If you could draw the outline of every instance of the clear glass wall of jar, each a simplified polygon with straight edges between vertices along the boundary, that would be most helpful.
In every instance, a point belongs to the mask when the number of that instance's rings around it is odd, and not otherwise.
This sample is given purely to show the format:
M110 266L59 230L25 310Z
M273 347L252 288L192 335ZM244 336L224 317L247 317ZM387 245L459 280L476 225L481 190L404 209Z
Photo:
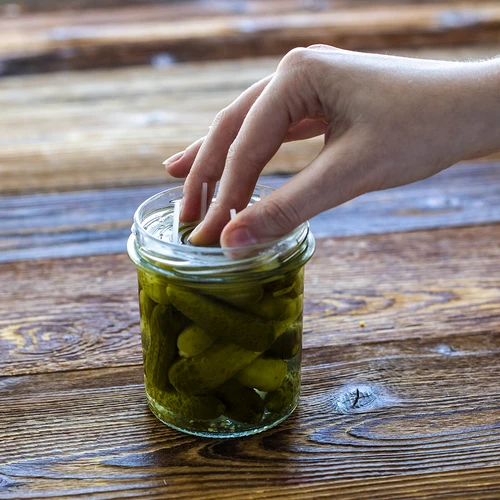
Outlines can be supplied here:
M182 187L166 190L145 201L137 210L128 244L128 253L138 269L140 314L146 393L150 409L162 422L183 432L210 437L235 437L257 433L273 427L289 416L297 406L300 389L304 265L314 253L314 239L306 222L279 240L242 249L222 249L218 247L195 247L187 243L187 237L195 225L181 225L177 240L171 242L174 204L182 198ZM250 203L258 202L264 186L257 186Z

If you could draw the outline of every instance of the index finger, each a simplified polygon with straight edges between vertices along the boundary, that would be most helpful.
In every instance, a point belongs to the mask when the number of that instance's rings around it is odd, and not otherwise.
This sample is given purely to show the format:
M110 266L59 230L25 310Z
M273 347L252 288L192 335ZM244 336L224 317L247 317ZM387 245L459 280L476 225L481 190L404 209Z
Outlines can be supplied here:
M210 208L203 223L193 232L190 238L191 243L197 245L208 245L218 240L223 229L230 218L230 209L242 210L247 206L259 176L264 167L275 154L284 141L291 123L289 105L286 101L282 80L275 77L264 90L251 108L245 119L237 136L230 148L221 180L216 202Z

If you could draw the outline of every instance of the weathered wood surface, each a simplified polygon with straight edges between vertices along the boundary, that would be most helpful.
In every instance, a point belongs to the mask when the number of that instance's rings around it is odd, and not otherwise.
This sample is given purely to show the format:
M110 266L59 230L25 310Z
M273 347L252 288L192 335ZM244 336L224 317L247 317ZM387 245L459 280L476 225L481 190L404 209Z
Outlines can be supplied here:
M168 186L159 185L151 187L0 197L0 213L5 214L0 220L0 262L29 259L54 258L124 252L134 212L143 201ZM344 236L449 227L500 222L500 162L485 162L478 164L465 164L456 166L433 177L415 184L381 192L370 193L311 219L311 227L317 237ZM277 188L288 180L290 176L263 176L260 183Z
M262 498L497 498L500 494L500 363L500 225L321 240L307 273L302 404L289 420L268 433L234 441L200 439L176 433L157 422L147 409L143 393L134 270L125 255L0 264L0 281L9 285L0 287L0 478L0 498L176 498L233 499Z
M161 69L147 68L59 74L0 79L0 194L139 185L163 184L167 178L160 162L205 134L216 113L229 103L251 84L273 72L278 64L278 58L199 64L183 64ZM322 138L284 145L265 170L267 174L295 173L314 158L322 146ZM463 48L446 52L416 52L420 56L447 58L467 58L491 56L497 49L490 46L475 50Z
M0 46L0 75L21 74L44 71L114 67L133 64L163 64L167 62L233 58L283 54L295 46L324 43L357 50L383 50L400 47L443 46L500 42L500 7L497 2L471 2L408 4L350 7L331 7L327 9L299 11L288 8L284 2L279 10L273 1L274 12L256 14L243 11L233 4L232 12L224 15L179 16L178 12L187 11L191 7L168 6L149 6L140 10L138 16L131 17L128 10L91 11L87 14L76 11L56 16L47 15L0 20L2 39Z
M365 236L320 240L316 254L308 268L306 311L307 317L305 345L308 349L321 349L325 344L347 349L359 342L389 342L407 338L438 339L446 344L446 337L477 335L498 333L500 309L500 224L467 228ZM135 364L140 362L135 269L125 254L66 259L4 263L0 265L0 308L0 374L9 375ZM359 328L359 321L365 321L365 328Z

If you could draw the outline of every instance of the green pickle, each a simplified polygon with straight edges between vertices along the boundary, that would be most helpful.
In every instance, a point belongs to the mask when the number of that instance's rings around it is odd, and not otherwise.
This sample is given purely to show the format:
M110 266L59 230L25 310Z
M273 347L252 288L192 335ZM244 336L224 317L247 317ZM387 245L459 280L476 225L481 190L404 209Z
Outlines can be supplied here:
M170 304L168 297L166 288L167 288L168 283L163 277L149 273L145 271L139 270L138 273L138 277L140 288L147 294L150 299L159 304L166 305Z
M145 358L144 365L145 373L148 380L156 389L164 389L171 386L168 376L168 371L177 355L177 337L183 329L186 323L185 318L176 310L172 307L159 304L152 311L149 323L149 347Z
M270 349L265 352L265 357L273 357L287 360L292 358L297 355L300 350L302 341L302 321L296 321L281 335L278 338L271 347Z
M174 390L169 390L165 391L157 391L155 394L155 400L157 404L162 406L168 411L182 416L187 418L205 420L210 420L218 418L224 413L225 407L224 403L219 399L214 396L202 395L204 396L189 396L179 393Z
M265 405L267 410L274 413L281 413L286 412L289 408L297 403L300 384L300 376L301 375L289 372L286 376L282 384L276 391L268 392L264 400Z
M231 287L231 289L226 291L219 289L214 292L206 291L207 294L211 295L238 308L243 308L247 305L251 304L255 304L263 298L264 290L262 286L254 285L253 286L237 287Z
M281 385L287 373L287 365L282 359L267 359L259 357L249 364L238 373L236 377L239 382L245 386L253 388L264 392L277 390Z
M140 320L140 324L142 335L142 342L143 354L145 358L147 352L149 348L150 340L150 334L149 325L151 314L156 304L153 300L151 300L144 290L140 289L139 294Z
M177 347L179 351L179 355L182 357L191 357L203 352L214 343L216 339L205 330L196 324L191 324L182 331L177 340Z
M262 353L247 350L235 344L222 341L218 341L201 353L195 356L187 358L182 358L175 362L170 369L169 374L170 383L181 393L195 395L205 393L221 385L232 377Z
M225 406L224 413L227 417L242 423L253 424L257 424L261 419L265 409L264 402L260 395L253 389L243 386L237 381L233 380L229 380L213 391L213 395L222 401Z
M216 337L231 342L248 350L262 352L269 348L284 330L282 323L267 320L237 309L227 304L180 287L171 285L168 289L168 295L172 304L187 317Z

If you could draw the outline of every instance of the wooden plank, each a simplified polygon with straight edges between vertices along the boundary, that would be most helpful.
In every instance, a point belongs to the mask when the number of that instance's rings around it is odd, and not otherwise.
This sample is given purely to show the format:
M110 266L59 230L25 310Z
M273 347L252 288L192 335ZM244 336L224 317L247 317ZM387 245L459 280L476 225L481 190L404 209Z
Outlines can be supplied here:
M306 284L305 329L306 360L309 366L317 365L315 355L327 347L347 353L356 343L380 344L415 339L422 344L435 341L444 354L463 350L460 339L481 335L486 339L497 336L500 314L500 224L478 227L319 240L316 253L308 267ZM5 376L141 364L135 268L125 254L69 259L0 263L0 363L0 376Z
M10 18L17 17L27 12L40 12L64 10L81 10L90 8L95 9L132 5L147 6L160 3L172 3L178 0L17 0L15 4L10 0L0 0L0 14L3 10L4 16Z
M275 70L278 60L274 58L201 64L183 64L161 69L149 68L73 73L0 79L0 106L2 113L0 124L0 193L16 194L26 192L162 184L167 180L161 162L205 134L216 113L252 84ZM322 138L284 145L265 170L267 174L295 173L314 158L322 146ZM491 56L497 48L489 46L474 51L462 48L435 55L442 58L474 58ZM428 53L419 51L418 56L424 56Z
M55 258L125 252L126 242L135 210L146 199L167 186L153 187L0 197L0 213L9 214L0 219L0 262L30 259ZM346 236L383 233L500 222L500 163L496 163L464 164L447 170L434 177L415 184L381 192L371 193L319 215L310 221L315 237ZM288 180L289 176L263 176L260 183L277 188Z
M12 7L12 0L0 0L0 14L3 8L4 15L9 18L17 17L28 12L52 12L73 10L108 9L113 7L136 6L148 8L135 9L136 12L143 12L155 5L169 5L168 12L174 12L182 9L185 16L198 16L202 13L221 14L230 12L247 13L274 13L282 11L316 11L329 10L335 7L345 7L371 4L371 0L311 0L307 1L301 0L219 0L215 1L205 0L19 0L15 2L16 8ZM415 4L430 3L436 0L384 0L378 3L386 5L399 4ZM459 3L459 0L441 0L441 3L448 3L452 4ZM129 9L113 9L114 14L126 10L133 10Z
M494 2L444 2L444 3L384 5L341 8L334 6L327 10L299 12L285 8L276 13L249 14L236 8L236 13L190 18L169 19L170 6L149 7L146 15L142 9L141 18L117 23L114 10L107 14L100 11L83 15L78 11L64 15L57 26L52 20L37 26L38 19L6 19L0 26L3 35L0 47L0 75L22 74L43 71L115 67L132 64L162 63L166 60L184 61L246 57L283 54L295 46L324 43L357 50L381 50L400 47L443 46L500 42L500 6ZM24 27L31 24L30 30Z
M478 322L475 333L465 336L457 332L449 339L435 333L425 340L411 333L389 342L365 334L364 339L347 346L326 344L305 351L301 404L294 414L280 426L263 434L237 440L210 440L184 435L165 427L148 412L143 391L141 366L2 378L0 392L3 403L0 408L0 493L4 499L33 498L171 498L175 499L320 498L374 499L409 498L497 498L500 491L500 392L498 387L500 343L499 331L485 333ZM356 390L366 397L354 404Z

